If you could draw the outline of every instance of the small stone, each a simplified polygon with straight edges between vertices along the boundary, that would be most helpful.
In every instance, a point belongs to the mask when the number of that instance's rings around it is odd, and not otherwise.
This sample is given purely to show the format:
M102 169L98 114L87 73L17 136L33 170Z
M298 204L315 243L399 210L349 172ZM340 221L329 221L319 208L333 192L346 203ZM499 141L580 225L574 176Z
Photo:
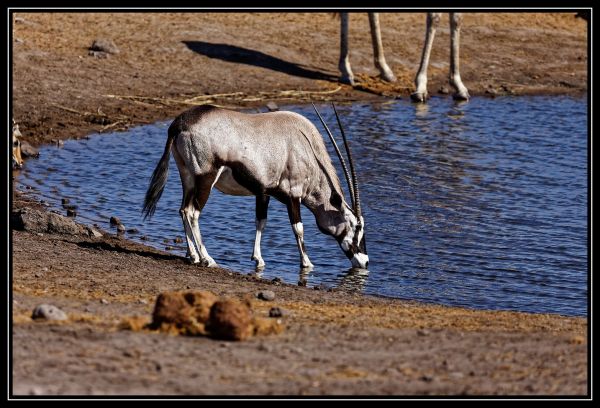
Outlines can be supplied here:
M258 292L257 297L259 299L267 301L273 301L275 298L275 294L273 291L267 290L262 291Z
M67 217L76 217L77 214L75 210L71 209L67 209L67 213L66 211Z
M120 233L124 233L126 230L125 226L122 224L118 224L117 227L117 232Z
M165 246L165 250L169 251L174 250L175 250L175 247L168 245L169 246Z
M284 312L281 308L277 307L272 307L269 311L269 317L274 318L276 318L283 317L285 313Z
M62 198L61 201L61 203L63 206L68 204L70 203L70 199L68 198Z
M92 51L102 52L112 54L118 54L120 51L112 40L108 39L101 39L103 38L94 40L92 44L89 49Z
M110 219L110 224L113 225L118 225L122 224L120 219L119 218L115 216L111 216Z
M90 231L90 236L97 238L99 238L103 236L99 231L93 228L91 228Z
M281 285L283 282L281 278L277 277L276 277L272 279L271 282L276 285Z
M314 286L313 289L319 291L319 290L324 291L326 291L328 288L325 284L321 283L319 284Z
M176 243L183 243L183 238L179 237L177 237L173 239L173 242Z
M433 377L432 376L424 375L419 378L420 380L425 382L429 382L433 381Z
M265 343L260 343L257 348L259 351L263 351L268 353L272 351L272 348L267 345L263 344Z
M107 300L103 298L100 300L101 305L102 304L109 304L108 300Z
M266 104L267 109L272 112L274 111L278 111L279 109L278 105L276 103L271 101Z
M127 229L127 233L130 234L135 234L139 233L139 230L135 228L129 228L131 229Z
M446 86L441 86L438 91L438 93L446 95L447 93L448 95L450 91L449 90Z
M31 317L35 320L56 320L58 321L67 319L67 315L60 309L55 306L47 304L41 304L34 309Z

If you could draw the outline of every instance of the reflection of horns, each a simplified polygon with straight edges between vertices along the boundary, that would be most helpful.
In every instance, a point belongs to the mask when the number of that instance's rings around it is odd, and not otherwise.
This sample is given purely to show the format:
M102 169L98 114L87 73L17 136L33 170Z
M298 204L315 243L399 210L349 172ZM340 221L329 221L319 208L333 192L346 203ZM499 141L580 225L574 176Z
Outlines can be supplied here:
M332 102L332 106L334 110L339 127L341 132L349 162L353 185L354 197L354 209L356 217L360 219L361 215L360 198L357 179L354 165L350 149L341 122L334 104Z
M353 207L353 210L355 210L355 195L353 185L351 181L349 173L344 159L331 132L318 111L313 102L312 105L333 144L335 150L341 163L344 173L350 192L351 199Z

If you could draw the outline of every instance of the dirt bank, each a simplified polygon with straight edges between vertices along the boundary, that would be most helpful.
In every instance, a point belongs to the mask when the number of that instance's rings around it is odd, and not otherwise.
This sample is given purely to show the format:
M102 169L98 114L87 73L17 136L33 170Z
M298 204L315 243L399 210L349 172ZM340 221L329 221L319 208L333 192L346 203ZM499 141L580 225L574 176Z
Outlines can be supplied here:
M149 395L556 395L585 396L588 392L587 319L549 315L469 310L372 297L338 290L327 291L263 280L221 269L206 269L189 265L180 258L109 235L94 239L80 232L72 235L12 230L12 392L16 395ZM366 15L351 16L354 73L363 73L364 84L355 89L337 84L338 22L327 14L138 14L16 13L13 17L13 111L26 141L36 144L173 117L192 103L207 101L233 107L255 106L264 109L266 102L302 102L309 96L299 91L315 91L312 99L355 100L409 96L425 27L423 14L382 14L381 19L386 55L400 82L390 86L368 76L374 75ZM464 21L461 65L463 80L473 95L554 93L579 94L587 92L587 39L585 22L571 14L467 14ZM151 315L154 299L161 291L187 289L211 290L219 295L249 298L257 315L266 316L273 305L284 310L282 334L234 342L120 330L122 318ZM433 49L430 85L432 95L446 83L449 39L445 19ZM70 315L67 321L55 323L31 321L31 310L40 303L53 303ZM110 38L120 50L118 54L88 56L88 48L96 38ZM43 208L32 198L13 193L12 210ZM266 288L276 293L273 302L258 300L255 295Z
M351 100L377 98L378 94L406 98L412 91L424 37L425 19L422 13L382 13L380 17L386 57L399 82L391 85L378 81L372 59L368 19L364 13L352 14L350 24L351 59L355 73L362 82L355 88L338 84L339 21L329 14L317 13L183 13L156 14L70 13L15 13L13 17L13 114L26 140L32 143L47 143L54 139L79 136L91 132L111 130L173 117L193 103L211 102L227 106L263 106L269 101L289 102L316 99ZM557 93L580 94L587 90L587 23L572 13L509 13L466 13L464 17L461 46L461 72L463 80L472 95ZM449 60L449 32L445 15L433 46L429 74L429 92L434 96L447 83ZM120 51L116 54L105 54L106 58L89 55L89 48L96 39L110 39ZM330 92L334 93L306 95L284 91ZM207 95L222 95L199 99Z

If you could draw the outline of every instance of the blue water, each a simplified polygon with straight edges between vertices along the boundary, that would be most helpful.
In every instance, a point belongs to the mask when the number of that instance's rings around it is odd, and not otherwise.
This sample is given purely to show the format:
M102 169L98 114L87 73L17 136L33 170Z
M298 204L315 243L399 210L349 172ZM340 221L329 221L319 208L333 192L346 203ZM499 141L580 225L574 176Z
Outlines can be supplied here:
M493 99L475 98L466 104L456 104L448 98L432 98L427 105L416 105L405 101L337 106L352 145L360 181L370 263L368 273L349 270L350 265L333 238L320 234L310 212L303 207L306 248L315 268L307 275L299 274L299 255L285 206L271 199L267 228L263 236L262 253L267 266L261 275L266 278L278 277L289 283L319 284L372 294L483 309L501 309L583 316L587 314L588 256L588 167L587 100L565 97L507 97ZM185 236L178 211L181 199L181 187L176 166L172 158L168 183L154 218L143 223L140 210L151 173L162 153L169 121L113 134L91 135L88 140L68 140L62 148L44 147L39 160L29 160L18 178L20 190L28 187L60 210L60 198L67 197L77 206L78 220L110 230L109 216L118 216L126 227L140 230L126 237L185 256L185 244L172 241ZM204 242L211 256L222 266L244 273L254 273L254 262L250 260L254 236L254 197L231 197L214 190L199 220ZM319 123L311 106L285 106ZM317 105L331 127L336 123L330 105Z

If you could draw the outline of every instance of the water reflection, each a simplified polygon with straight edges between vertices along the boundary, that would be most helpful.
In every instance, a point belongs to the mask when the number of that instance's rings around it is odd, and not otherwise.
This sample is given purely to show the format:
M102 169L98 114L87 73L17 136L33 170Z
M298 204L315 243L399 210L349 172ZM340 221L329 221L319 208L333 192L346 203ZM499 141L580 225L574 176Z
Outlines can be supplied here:
M350 268L345 274L339 275L339 279L337 287L339 289L350 292L355 292L359 293L363 292L366 283L369 276L369 271L365 269L359 268Z

